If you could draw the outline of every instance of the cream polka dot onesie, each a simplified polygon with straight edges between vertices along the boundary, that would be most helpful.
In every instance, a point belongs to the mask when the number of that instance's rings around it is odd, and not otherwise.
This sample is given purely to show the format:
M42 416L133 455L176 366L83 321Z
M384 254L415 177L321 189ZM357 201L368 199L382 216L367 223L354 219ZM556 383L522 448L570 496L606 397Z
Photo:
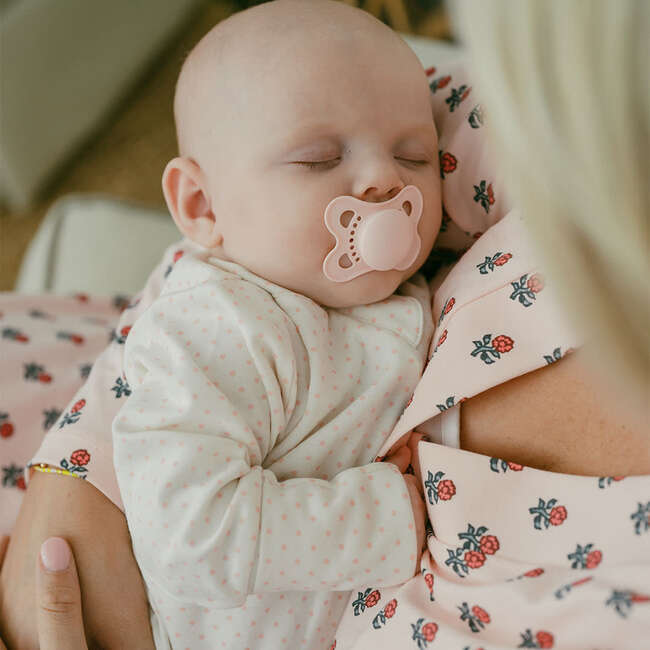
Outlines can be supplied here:
M429 287L418 273L386 300L369 305L337 309L323 308L310 299L262 279L235 263L185 256L175 264L160 295L132 326L125 348L125 377L132 392L113 421L114 465L136 556L148 589L156 648L329 648L351 589L370 583L387 586L402 583L417 571L414 520L405 482L394 464L372 462L402 413L422 373L433 329Z

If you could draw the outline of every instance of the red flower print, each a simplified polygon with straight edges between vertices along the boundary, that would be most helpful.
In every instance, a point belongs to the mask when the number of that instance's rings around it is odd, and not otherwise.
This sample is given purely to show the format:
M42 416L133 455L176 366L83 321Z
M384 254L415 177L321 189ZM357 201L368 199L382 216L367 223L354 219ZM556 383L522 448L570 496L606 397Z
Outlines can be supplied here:
M372 622L372 627L375 629L379 629L388 622L387 621L393 617L395 613L398 604L396 599L393 599L387 603L384 608L379 611L379 612L374 618ZM425 619L421 619L422 621Z
M543 574L544 570L540 568L536 568L529 571L523 574L526 577L538 577L538 576Z
M14 338L15 341L22 342L27 342L30 340L29 339L26 335L22 334L16 334L16 335Z
M90 460L90 454L84 449L78 449L73 452L70 457L70 462L75 465L79 466L83 466L87 465Z
M629 599L633 602L649 602L650 600L650 596L641 594L632 594Z
M528 510L530 514L534 516L533 524L535 529L539 530L546 529L551 525L556 526L561 525L566 519L568 515L566 507L562 505L557 505L557 498L552 498L546 501L542 498L538 498L538 502L536 506L530 507ZM579 546L576 553L582 553ZM584 552L589 552L589 547Z
M430 67L425 70L425 74L428 76L430 76L436 72L436 67Z
M120 331L120 335L124 337L128 336L129 332L130 332L131 326L124 326Z
M537 643L539 648L553 648L554 639L553 635L548 632L544 631L539 631L535 636Z
M567 516L567 509L563 506L555 506L551 511L549 516L549 520L552 525L557 526L562 524L566 520Z
M481 552L486 555L493 555L500 547L497 537L493 535L484 535L480 540L480 544Z
M472 608L472 613L481 621L484 623L490 623L490 617L487 612L477 605Z
M438 626L435 622L431 622L424 625L421 630L422 635L427 642L430 642L434 640L438 630Z
M43 383L50 383L52 380L52 376L46 373L40 373L38 376L38 380Z
M10 422L4 422L0 427L0 437L7 438L12 435L14 431L14 425Z
M329 650L335 650L337 642L336 643L336 639L331 646Z
M586 569L592 569L599 565L602 559L602 552L599 550L595 550L588 553L586 560Z
M77 401L71 409L71 413L76 413L82 409L85 405L86 404L86 400L84 399L80 399L82 400Z
M444 174L448 174L454 171L457 167L457 159L454 155L449 152L443 152L440 157L440 166L441 170Z
M514 341L509 337L505 335L499 335L493 339L491 343L492 346L497 352L502 353L508 352L513 349L514 345Z
M487 191L488 201L490 205L493 205L495 202L494 194L491 182L487 187Z
M351 604L355 616L362 614L365 610L367 608L375 606L380 599L380 592L376 589L371 588L373 587L368 587L363 593L358 591L358 596Z
M81 293L79 293L75 295L74 298L81 302L88 302L89 298L87 294Z
M366 607L371 607L375 606L380 599L380 592L377 590L375 590L372 592L366 597L365 602Z
M73 335L70 335L70 340L74 343L78 345L83 344L84 340L83 336L75 334L71 334Z
M520 464L504 460L497 457L491 457L490 460L490 469L498 474L500 469L505 474L509 468L512 471L523 471L524 466Z
M527 289L533 293L538 293L543 290L545 285L545 281L543 276L539 274L534 274L526 281L526 285Z
M459 609L461 613L460 620L467 622L470 629L473 633L478 633L482 629L491 621L489 614L482 608L477 605L473 606L471 612L467 603L468 602L463 602Z
M19 476L16 480L15 485L18 489L25 490L26 490L26 485L25 481L24 476Z
M441 471L437 471L434 476L431 471L428 471L424 486L426 489L426 497L431 505L437 504L441 500L446 501L450 500L456 493L456 487L452 480L449 479L441 480L445 473ZM453 397L447 398L447 407L453 406ZM441 405L437 405L442 410L447 410Z
M507 263L512 257L513 256L509 253L505 253L495 260L494 263L497 266L501 266Z
M464 556L465 563L472 569L481 567L485 562L485 555L481 552L472 550L466 552Z
M174 263L178 261L184 254L184 251L180 250L179 250L174 253L173 260Z
M513 349L514 345L514 340L507 335L501 334L492 339L492 333L486 333L479 339L473 341L475 349L471 351L470 356L479 358L488 365L496 362L496 360L501 359L501 355ZM505 462L504 464L504 472L505 470Z
M500 267L507 263L512 257L512 253L505 253L498 251L491 256L485 256L484 261L476 265L479 270L481 275L486 275L495 270L495 267ZM473 236L476 237L481 235L480 231Z
M454 482L450 479L446 479L441 481L438 485L437 493L439 500L450 500L456 493L456 488Z
M495 200L491 183L487 185L487 181L484 179L479 181L479 185L472 185L476 195L473 198L475 202L480 203L481 207L485 210L486 214L489 214L490 207L494 204Z
M442 334L439 339L436 347L438 347L444 343L447 337L447 330L444 330Z
M445 315L449 313L454 306L455 304L455 299L456 298L452 297L447 302L444 309L444 313Z
M433 589L434 578L433 574L429 573L426 573L424 577L425 582L429 590Z
M457 548L453 551L449 550L449 556L445 561L445 565L450 566L458 576L463 577L468 574L470 569L478 569L486 563L486 553L493 556L499 549L499 541L494 535L486 535L489 529L483 525L476 526L468 522L466 531L457 534L462 543L462 547ZM466 607L464 613L471 618L468 607Z
M617 481L617 482L622 480L626 477L622 476L615 476L611 477L613 481Z
M440 89L446 87L451 80L451 76L446 76L441 78L437 81L436 88L436 89Z

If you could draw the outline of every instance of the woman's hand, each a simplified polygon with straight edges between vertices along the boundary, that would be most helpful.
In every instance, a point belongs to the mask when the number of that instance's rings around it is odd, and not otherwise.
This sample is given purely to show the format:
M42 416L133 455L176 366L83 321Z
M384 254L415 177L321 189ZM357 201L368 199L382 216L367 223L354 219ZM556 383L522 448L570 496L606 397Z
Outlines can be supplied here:
M143 582L132 552L125 518L118 508L91 484L81 479L35 472L30 482L10 540L0 577L0 636L9 648L29 650L39 648L38 626L37 561L43 541L54 536L65 538L72 550L79 578L85 633L89 648L154 648L149 619L149 609Z
M42 544L37 562L38 636L40 650L87 650L81 610L81 596L75 563L68 545L62 538L51 537ZM0 542L0 568L9 542L9 537L3 536ZM6 647L0 638L0 650L6 650Z

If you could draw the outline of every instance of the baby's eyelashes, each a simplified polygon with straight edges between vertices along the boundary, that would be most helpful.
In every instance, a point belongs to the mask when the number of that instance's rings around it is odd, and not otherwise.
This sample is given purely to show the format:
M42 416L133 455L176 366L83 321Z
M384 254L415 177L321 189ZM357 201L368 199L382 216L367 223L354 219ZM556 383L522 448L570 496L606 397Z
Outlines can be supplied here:
M341 158L339 157L337 158L324 161L297 161L293 164L296 164L306 166L312 169L317 168L325 169L333 167L339 162L340 162Z
M341 157L337 157L337 158L324 161L296 161L294 164L305 166L311 169L321 168L322 169L328 169L332 168L341 161ZM431 161L425 160L413 160L399 157L395 157L396 160L408 164L418 166L427 165Z

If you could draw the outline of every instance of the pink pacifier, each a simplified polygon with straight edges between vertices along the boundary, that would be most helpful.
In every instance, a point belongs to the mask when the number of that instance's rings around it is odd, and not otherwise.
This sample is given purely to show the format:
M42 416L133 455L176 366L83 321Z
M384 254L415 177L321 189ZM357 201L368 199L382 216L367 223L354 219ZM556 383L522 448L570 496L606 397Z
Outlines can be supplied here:
M326 277L335 282L344 282L373 270L405 270L414 262L420 250L421 242L417 229L423 207L423 198L419 188L408 184L398 195L387 201L379 203L365 202L350 196L340 196L332 200L325 209L324 218L326 226L336 239L336 244L324 260L323 270Z

